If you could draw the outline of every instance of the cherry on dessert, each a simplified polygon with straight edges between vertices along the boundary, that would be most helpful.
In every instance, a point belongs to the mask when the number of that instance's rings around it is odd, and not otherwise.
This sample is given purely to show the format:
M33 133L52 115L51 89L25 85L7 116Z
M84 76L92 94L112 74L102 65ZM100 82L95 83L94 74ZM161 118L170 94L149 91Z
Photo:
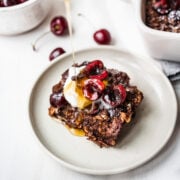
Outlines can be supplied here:
M50 100L50 104L55 107L60 107L64 106L67 102L63 94L64 93L53 93L52 95L51 93Z
M156 1L153 5L153 7L159 14L163 15L168 14L170 10L169 1L167 0L160 0Z
M114 85L114 89L113 87L115 95L118 95L116 96L120 95L121 99L121 100L120 104L124 102L126 98L126 91L124 86L122 85L116 85L115 87Z
M104 68L104 65L102 61L100 60L94 60L87 64L86 68L85 66L85 71L90 74L92 75L95 74L99 74L100 70Z
M51 31L54 35L59 36L63 35L67 30L68 28L67 20L62 16L58 16L54 17L51 21L50 26L51 27Z
M102 61L100 60L95 60L89 63L88 64L85 68L85 73L92 79L97 79L101 80L105 79L108 75L108 72L104 69L104 65Z
M101 44L105 45L110 44L111 40L111 36L109 31L106 29L99 29L101 30L97 30L94 34L93 37L95 41L99 44Z
M105 94L104 92L103 98L104 102L105 102L113 107L115 107L121 104L125 101L126 97L126 91L123 85L119 84L121 85L117 85L112 88L112 87L107 88Z
M91 80L92 79L96 79L103 80L107 78L108 77L108 73L107 70L103 70L100 74L94 75L90 75Z
M37 50L36 47L37 42L38 42L45 36L51 32L55 35L57 36L61 36L65 34L68 28L67 21L63 16L57 16L53 18L50 23L50 31L46 32L36 39L36 40L32 45L33 50L35 51Z
M157 0L154 4L153 6L156 11L160 14L162 15L167 14L172 10L178 10L180 7L180 0Z
M51 52L49 56L49 60L51 61L57 57L65 53L65 50L63 48L59 47L57 48L56 48Z
M102 93L105 88L105 86L103 82L97 79L88 79L84 81L83 93L86 98L89 98L87 99L94 101L92 100L97 100L102 94Z

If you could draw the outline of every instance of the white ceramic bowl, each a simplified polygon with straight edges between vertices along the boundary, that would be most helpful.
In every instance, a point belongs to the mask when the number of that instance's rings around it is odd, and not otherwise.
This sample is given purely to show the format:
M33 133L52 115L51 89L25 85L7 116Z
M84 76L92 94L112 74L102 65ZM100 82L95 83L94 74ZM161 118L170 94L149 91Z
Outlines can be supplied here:
M150 55L155 58L159 59L172 60L176 61L180 61L180 34L176 33L160 31L159 30L155 30L145 25L145 4L146 0L134 0L133 2L132 0L135 9L136 15L136 19L138 24L145 43L147 49Z
M48 13L50 6L50 2L49 4L48 0L29 0L19 5L17 5L8 7L4 7L0 8L0 34L3 35L13 35L22 33L30 30L34 28L41 23Z

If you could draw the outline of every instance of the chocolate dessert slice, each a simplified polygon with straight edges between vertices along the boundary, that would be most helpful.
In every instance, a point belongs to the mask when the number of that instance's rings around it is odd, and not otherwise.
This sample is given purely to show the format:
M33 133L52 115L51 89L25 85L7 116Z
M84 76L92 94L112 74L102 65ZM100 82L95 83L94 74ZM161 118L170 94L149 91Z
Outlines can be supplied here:
M129 83L130 79L126 73L113 69L107 69L104 65L101 60L95 60L91 62L85 62L80 65L76 64L72 67L64 72L59 83L53 86L52 90L52 94L50 96L50 102L49 115L53 117L62 122L70 128L83 132L85 136L87 136L89 140L93 141L101 147L113 146L117 144L118 138L124 125L131 122L137 108L143 99L143 95L141 91L135 86L131 86Z

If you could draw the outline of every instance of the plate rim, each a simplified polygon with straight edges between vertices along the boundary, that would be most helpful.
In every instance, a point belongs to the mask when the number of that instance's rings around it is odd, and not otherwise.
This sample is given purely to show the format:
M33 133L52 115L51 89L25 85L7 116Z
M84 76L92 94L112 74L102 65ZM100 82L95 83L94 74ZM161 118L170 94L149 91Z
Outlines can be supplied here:
M52 152L42 143L35 130L32 122L31 107L33 91L34 91L36 85L41 78L46 72L46 71L60 61L69 56L73 53L69 52L64 54L54 59L53 62L45 67L40 72L35 79L36 79L33 84L30 91L28 101L28 121L31 131L31 133L37 143L46 154L47 154L62 165L63 166L70 169L81 173L95 175L110 175L114 174L123 173L131 170L141 166L149 161L159 153L167 143L172 135L177 121L178 105L176 95L172 85L168 79L162 71L155 65L153 61L155 61L153 58L146 56L133 52L129 52L128 49L111 46L104 46L102 47L95 47L85 48L75 51L75 54L92 51L103 50L110 51L114 51L121 52L138 57L144 61L145 61L151 65L155 71L159 71L158 72L164 80L173 97L172 97L176 107L173 119L174 119L173 124L171 128L166 135L162 143L158 146L156 148L147 158L143 159L137 163L133 164L127 168L128 167L122 168L117 168L106 170L99 170L81 167L80 166L76 166L65 161L58 157Z

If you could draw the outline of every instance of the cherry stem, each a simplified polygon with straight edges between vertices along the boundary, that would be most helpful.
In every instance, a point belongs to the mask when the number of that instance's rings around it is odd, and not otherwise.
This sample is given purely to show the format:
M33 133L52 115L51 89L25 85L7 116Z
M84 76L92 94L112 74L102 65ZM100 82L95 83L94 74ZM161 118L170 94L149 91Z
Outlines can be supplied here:
M88 16L83 15L85 14L79 13L77 15L83 18L87 21L90 26L91 24L91 28L92 26L95 32L97 29L92 22L92 20L91 22L89 18L86 17Z
M32 45L32 47L33 51L37 51L36 44L37 46L38 41L42 39L44 37L52 31L48 31L46 32L37 38L36 40Z

